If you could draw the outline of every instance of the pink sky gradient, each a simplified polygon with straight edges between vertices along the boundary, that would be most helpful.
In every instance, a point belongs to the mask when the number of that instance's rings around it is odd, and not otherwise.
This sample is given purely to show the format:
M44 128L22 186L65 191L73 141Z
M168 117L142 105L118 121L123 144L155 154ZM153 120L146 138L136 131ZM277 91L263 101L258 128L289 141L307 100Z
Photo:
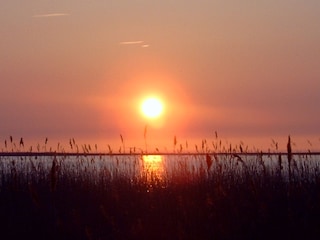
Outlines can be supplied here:
M173 137L177 136L181 143L214 139L216 130L226 142L232 141L237 144L242 141L258 148L268 149L273 139L279 140L284 148L289 133L297 144L296 149L303 148L320 149L320 27L320 1L315 0L301 1L296 0L226 1L192 0L160 1L134 0L104 1L74 0L40 1L36 0L24 1L13 0L0 2L0 147L11 135L18 139L23 136L30 145L42 141L47 137L53 142L68 142L71 137L89 143L109 144L117 146L121 145L119 134L125 138L129 145L142 146L144 141L143 134L145 124L149 126L148 138L151 146L166 146L171 150ZM157 124L144 119L139 112L139 104L144 97L152 94L160 95L166 103L166 113Z

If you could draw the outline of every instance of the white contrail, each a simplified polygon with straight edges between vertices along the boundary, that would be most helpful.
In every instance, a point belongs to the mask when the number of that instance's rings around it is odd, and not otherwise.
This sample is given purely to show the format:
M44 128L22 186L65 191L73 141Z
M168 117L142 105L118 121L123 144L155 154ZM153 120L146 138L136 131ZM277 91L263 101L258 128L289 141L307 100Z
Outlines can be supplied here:
M44 14L34 15L31 17L36 18L42 18L53 17L68 16L71 14L63 13L52 13L50 14Z
M142 41L124 41L119 43L122 45L128 45L141 44L144 42Z

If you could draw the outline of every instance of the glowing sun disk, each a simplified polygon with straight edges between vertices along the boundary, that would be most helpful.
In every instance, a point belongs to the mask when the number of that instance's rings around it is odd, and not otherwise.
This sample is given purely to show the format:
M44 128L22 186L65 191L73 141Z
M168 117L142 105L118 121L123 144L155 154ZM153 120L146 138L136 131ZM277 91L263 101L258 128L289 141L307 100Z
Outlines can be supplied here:
M151 118L155 118L161 115L163 111L163 105L161 101L159 99L155 98L147 98L149 99L144 100L141 107L142 113L147 117Z

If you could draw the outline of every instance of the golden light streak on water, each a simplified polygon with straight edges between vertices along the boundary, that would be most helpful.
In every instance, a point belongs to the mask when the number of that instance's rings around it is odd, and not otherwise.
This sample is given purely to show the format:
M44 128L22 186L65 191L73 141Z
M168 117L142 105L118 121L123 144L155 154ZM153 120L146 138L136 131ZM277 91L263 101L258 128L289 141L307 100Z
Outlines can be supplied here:
M143 167L142 172L145 179L149 186L149 192L150 188L154 185L161 184L164 180L164 173L165 173L164 169L163 156L159 155L143 155L142 157L143 163Z

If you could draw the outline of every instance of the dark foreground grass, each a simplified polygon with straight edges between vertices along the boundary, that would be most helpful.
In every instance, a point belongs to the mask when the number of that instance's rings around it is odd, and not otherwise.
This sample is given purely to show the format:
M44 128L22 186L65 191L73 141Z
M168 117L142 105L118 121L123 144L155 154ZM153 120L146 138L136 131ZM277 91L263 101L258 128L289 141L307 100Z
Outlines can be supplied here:
M271 170L259 159L251 165L238 156L230 156L211 162L208 156L209 163L197 172L187 170L181 166L170 178L161 179L155 176L148 179L143 174L135 178L119 174L112 178L109 171L97 171L93 164L81 169L79 164L74 169L64 168L63 161L54 160L48 169L43 164L34 165L31 157L9 161L6 166L1 165L0 207L0 239L7 239L320 239L320 174L318 165L307 167L305 160L301 165L298 160L290 159L294 165L290 178L281 163ZM27 169L20 169L24 160L30 163L29 174L23 174Z

